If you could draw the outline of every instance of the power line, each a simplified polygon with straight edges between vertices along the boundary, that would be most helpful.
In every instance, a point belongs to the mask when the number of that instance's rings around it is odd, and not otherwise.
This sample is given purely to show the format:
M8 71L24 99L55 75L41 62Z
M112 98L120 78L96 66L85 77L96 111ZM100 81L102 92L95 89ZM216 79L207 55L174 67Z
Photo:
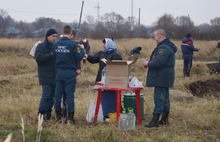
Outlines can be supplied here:
M14 12L18 13L16 12L21 13L26 13L31 14L29 13L34 14L41 14L54 15L77 15L79 14L74 14L60 13L52 13L40 12L28 11L18 10L4 9L3 10L7 12L7 11Z

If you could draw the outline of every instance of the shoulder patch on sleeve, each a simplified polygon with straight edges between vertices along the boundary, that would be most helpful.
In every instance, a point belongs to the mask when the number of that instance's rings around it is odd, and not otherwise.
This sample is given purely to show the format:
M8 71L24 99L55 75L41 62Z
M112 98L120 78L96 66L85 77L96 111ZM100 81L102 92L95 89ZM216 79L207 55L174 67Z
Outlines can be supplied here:
M79 46L77 48L79 54L81 50L81 47Z
M163 54L164 50L165 49L159 49L159 54Z

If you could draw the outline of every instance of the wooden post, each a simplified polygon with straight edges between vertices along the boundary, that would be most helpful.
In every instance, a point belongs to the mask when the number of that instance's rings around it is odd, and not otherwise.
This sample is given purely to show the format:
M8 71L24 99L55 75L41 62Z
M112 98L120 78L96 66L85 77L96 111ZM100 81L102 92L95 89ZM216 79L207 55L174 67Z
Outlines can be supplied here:
M83 9L84 1L82 1L81 11L80 16L78 27L78 33L80 30L81 20Z
M218 48L219 52L219 55L218 58L220 64L220 48Z

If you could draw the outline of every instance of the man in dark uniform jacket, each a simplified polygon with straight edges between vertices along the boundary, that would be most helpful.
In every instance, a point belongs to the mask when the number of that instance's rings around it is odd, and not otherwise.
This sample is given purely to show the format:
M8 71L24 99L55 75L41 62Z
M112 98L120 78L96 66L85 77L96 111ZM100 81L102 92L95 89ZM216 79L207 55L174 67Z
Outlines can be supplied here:
M51 113L53 105L53 99L55 91L55 62L52 55L52 44L56 41L57 33L54 29L49 29L46 34L45 41L37 46L35 53L35 59L37 63L38 67L38 72L39 82L41 86L42 84L42 96L40 102L39 109L39 113L43 115L44 115L44 120L49 120L51 116Z
M154 92L154 101L155 105L153 114L153 118L149 124L148 124L144 126L150 128L153 127L157 127L160 125L166 125L169 123L168 120L168 115L170 111L169 89L169 87L173 87L175 75L175 69L174 71L175 63L175 54L177 50L177 47L167 38L166 37L166 33L163 29L159 29L154 32L155 39L157 43L157 47L154 49L151 55L150 59L146 58L143 64L144 66L148 66L147 83L145 84L149 87L155 87ZM162 119L158 122L159 118L162 113Z
M71 123L75 124L74 115L75 110L74 105L74 96L76 84L76 78L77 74L76 69L77 71L77 65L76 65L78 61L81 61L84 55L84 52L83 45L80 49L78 43L75 42L69 39L70 36L72 32L72 28L69 26L64 26L63 31L63 37L58 41L54 43L53 48L53 54L56 61L56 72L57 70L56 79L56 83L55 100L55 104L56 116L57 120L61 120L61 100L63 92L65 91L66 95L66 99L68 114L68 119Z

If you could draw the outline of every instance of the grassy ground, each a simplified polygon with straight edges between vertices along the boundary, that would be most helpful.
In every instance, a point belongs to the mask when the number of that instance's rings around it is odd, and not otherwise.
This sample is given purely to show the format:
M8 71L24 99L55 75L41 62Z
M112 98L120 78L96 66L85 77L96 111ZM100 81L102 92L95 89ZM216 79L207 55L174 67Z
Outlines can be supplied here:
M41 141L62 142L83 141L172 141L176 142L183 141L220 141L220 100L212 96L212 92L210 92L210 96L201 98L195 96L193 101L179 100L171 98L171 102L170 125L157 128L148 129L143 126L151 120L154 106L153 95L153 88L145 88L142 92L145 100L144 109L145 118L140 125L136 124L136 129L132 131L119 131L117 123L110 123L88 124L86 121L86 116L89 106L91 100L96 100L97 96L97 91L93 90L93 86L98 68L98 64L93 65L88 63L82 65L82 74L77 77L77 88L75 94L75 107L76 111L75 116L78 125L64 124L59 124L52 120L43 124L43 128L41 134ZM0 128L0 141L3 141L9 133L12 133L12 142L23 141L21 122L21 116L24 120L24 134L26 141L35 141L38 127L38 119L37 115L39 103L41 96L41 87L38 83L37 68L35 60L28 55L31 48L38 39L26 39L22 40L10 39L0 39ZM177 89L187 92L191 92L186 88L187 84L200 80L204 81L214 79L219 79L219 75L210 75L205 63L217 62L218 58L218 53L215 47L217 41L194 41L195 46L201 49L199 53L195 53L195 59L193 62L192 77L186 79L182 75L182 67L183 65L181 57L180 45L181 41L174 41L179 49L176 55L176 68L175 66L176 75L175 84L173 89ZM135 46L142 46L141 57L132 67L132 76L136 77L145 84L147 72L141 65L145 57L149 57L156 44L152 39L125 39L116 41L118 52L121 53L124 59L128 59L130 50ZM102 45L101 40L90 40L91 50L92 54L102 49ZM56 116L53 110L53 116Z

